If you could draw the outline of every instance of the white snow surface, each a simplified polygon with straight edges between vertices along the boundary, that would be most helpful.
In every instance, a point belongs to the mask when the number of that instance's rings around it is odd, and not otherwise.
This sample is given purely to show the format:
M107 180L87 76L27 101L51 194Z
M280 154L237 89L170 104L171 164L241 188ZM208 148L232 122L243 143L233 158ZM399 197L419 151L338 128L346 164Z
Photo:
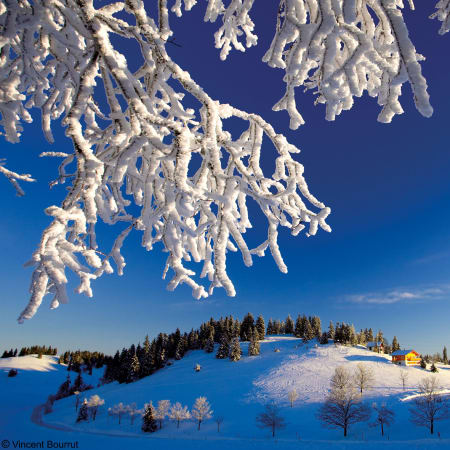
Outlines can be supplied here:
M418 394L417 385L421 379L432 374L418 367L401 368L392 364L388 355L379 355L361 347L307 344L296 338L273 336L261 342L261 355L256 357L246 356L247 344L241 343L244 354L240 361L219 360L203 351L191 351L182 359L146 378L129 385L114 383L95 388L85 393L87 398L96 393L106 402L99 409L96 421L76 424L75 399L71 397L57 401L52 413L42 416L38 405L44 402L50 393L55 393L67 375L67 366L57 364L57 358L45 356L40 360L35 356L0 359L0 393L2 400L0 411L0 440L9 439L13 448L13 441L19 439L23 442L77 442L80 449L106 448L111 449L129 449L150 447L154 449L295 449L367 449L389 448L402 449L433 449L450 448L450 421L437 422L435 435L431 437L427 429L414 426L409 421L409 407L413 398ZM365 423L351 426L349 436L344 439L341 430L330 430L322 427L316 416L318 408L328 392L330 378L336 367L343 366L352 371L359 362L373 369L375 377L374 387L362 395L369 404L385 402L395 413L395 421L382 439L379 429L370 427ZM155 406L159 400L168 399L173 404L177 401L191 409L195 399L201 396L206 396L214 412L213 417L224 416L219 433L213 419L205 421L198 432L194 421L184 421L177 430L176 424L166 419L161 430L147 435L140 431L141 421L138 416L132 426L128 417L124 417L120 426L117 419L107 415L107 409L121 402L128 404L136 402L138 409L151 400ZM255 416L263 409L264 402L277 401L287 426L273 439L269 430L256 428ZM438 378L446 396L450 390L450 366L438 365ZM82 373L85 382L96 386L103 370L95 370L92 377ZM295 388L300 397L291 409L288 399L288 392ZM407 386L404 392L399 375L401 369L408 372ZM20 371L16 377L8 378L7 373L12 366ZM201 372L193 371L196 364L201 364ZM73 381L76 374L70 372Z

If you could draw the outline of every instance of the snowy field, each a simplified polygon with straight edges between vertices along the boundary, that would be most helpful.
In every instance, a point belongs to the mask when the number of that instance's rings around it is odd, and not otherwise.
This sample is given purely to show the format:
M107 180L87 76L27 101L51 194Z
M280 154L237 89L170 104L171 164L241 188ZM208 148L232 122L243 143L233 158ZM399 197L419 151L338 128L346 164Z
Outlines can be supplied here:
M189 352L185 357L151 376L129 385L109 384L86 392L87 397L97 393L105 401L95 422L76 424L75 398L71 397L55 402L53 413L42 416L38 405L44 402L49 394L54 394L67 375L66 366L58 365L56 357L44 356L40 360L34 356L0 359L0 441L9 440L11 449L18 439L24 442L43 442L46 449L48 441L63 443L78 443L78 448L136 449L146 447L154 449L276 449L355 449L364 448L427 449L450 448L450 420L436 423L435 436L431 437L427 429L410 424L408 407L417 390L417 383L430 373L416 367L405 368L409 374L405 392L399 376L400 368L391 364L387 355L379 355L357 347L304 345L300 339L285 337L270 337L261 343L261 355L256 357L244 356L240 361L218 360L212 355L199 351ZM382 439L379 428L363 423L350 427L349 436L344 438L341 430L323 429L315 414L327 393L331 376L337 366L344 366L351 370L362 362L372 369L376 380L373 388L363 395L369 404L385 402L395 413L395 421ZM207 396L215 415L224 417L219 434L214 420L205 421L199 432L193 422L183 422L179 429L166 419L162 429L151 435L145 435L140 430L141 421L138 417L132 426L128 417L124 417L120 426L117 419L107 414L107 408L122 401L125 405L136 401L138 409L151 400L156 404L158 400L167 399L173 403L178 401L190 408L198 396ZM273 439L269 430L257 428L255 418L265 403L272 400L278 402L287 425ZM437 376L443 388L450 389L450 366L440 366ZM96 386L103 370L97 370L91 377L83 373L85 382ZM295 388L300 396L291 409L286 393ZM7 371L13 367L19 370L18 377L8 378ZM201 372L193 371L196 364L201 364ZM247 344L241 344L245 355ZM76 374L71 373L72 382Z

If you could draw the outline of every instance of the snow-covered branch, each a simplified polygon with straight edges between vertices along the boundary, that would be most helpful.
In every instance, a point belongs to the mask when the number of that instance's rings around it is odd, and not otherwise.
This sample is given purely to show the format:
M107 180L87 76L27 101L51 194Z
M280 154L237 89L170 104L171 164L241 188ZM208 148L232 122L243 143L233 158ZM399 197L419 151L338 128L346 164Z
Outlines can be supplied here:
M4 167L5 161L0 159L0 174L4 175L13 186L15 188L17 196L24 196L24 191L20 186L18 181L34 182L35 181L30 174L19 174L8 169Z
M438 10L429 17L432 19L436 18L443 23L438 33L442 35L450 31L450 0L439 0L435 7Z
M313 90L317 97L315 102L326 104L326 120L332 120L343 111L353 108L354 97L361 97L365 91L372 97L376 97L382 109L378 117L379 122L390 123L394 115L404 113L399 101L403 83L410 82L416 106L422 116L429 117L433 112L427 91L427 84L421 72L420 62L425 58L417 53L409 37L407 28L402 15L403 0L280 0L275 35L263 59L270 67L284 69L285 94L273 107L274 111L286 110L290 117L290 129L296 129L305 122L296 105L295 92L297 87L303 86L305 90ZM252 31L253 24L248 16L253 1L233 0L228 7L224 7L221 0L209 0L209 7L215 12L205 17L213 22L219 15L223 15L223 25L216 34L216 46L222 48L221 59L227 58L231 41L237 49L244 51L244 47L236 41L245 22ZM440 20L448 19L448 0L441 0L437 5L442 9L437 13ZM251 35L251 39L247 38L247 46L256 44L256 36ZM231 39L219 39L223 33Z
M167 1L159 0L158 24L147 13L141 0L112 3L96 10L91 0L35 0L32 5L25 0L18 2L9 0L8 9L0 16L3 24L2 77L12 79L6 92L7 100L0 102L6 138L13 142L20 138L20 118L30 119L27 108L40 107L45 136L52 142L51 121L61 117L74 147L73 154L49 153L44 155L63 157L56 183L72 182L62 206L50 206L46 211L52 220L30 262L34 267L30 301L18 320L32 318L46 294L53 294L52 308L67 301L67 267L81 279L77 292L92 296L90 281L113 271L112 261L121 275L126 264L120 250L131 230L142 231L142 246L149 251L159 242L168 254L164 277L169 269L174 273L167 289L172 290L184 282L191 287L195 298L207 297L217 287L223 287L230 296L235 295L235 289L226 269L227 252L240 250L245 266L251 266L254 255L262 256L268 248L280 270L287 272L277 242L279 227L286 227L295 236L308 226L308 235L315 235L319 227L330 232L325 220L331 210L309 192L301 164L291 157L300 151L260 117L214 100L178 65L167 54L165 46L172 33L169 27ZM237 48L237 26L246 33L248 46L252 41L252 25L248 15L253 1L235 1L218 39L225 47L227 39ZM248 197L253 200L267 220L267 237L254 250L248 247L243 235L251 226L247 204ZM111 39L115 35L137 42L141 51L141 65L135 72L129 68L126 57L113 46ZM110 225L125 223L110 251L99 251L96 234L98 217ZM277 152L275 174L264 174L259 161L270 144ZM246 124L246 130L237 138L225 129L226 120L234 117ZM200 277L184 263L192 260L203 264ZM210 0L206 17L213 18L221 3ZM200 106L195 110L182 105L185 96L195 99ZM205 276L210 280L208 290L198 281ZM65 169L76 164L74 173L67 176ZM196 1L184 0L184 5L188 10ZM175 13L181 11L181 2L175 2ZM13 109L9 116L2 113Z

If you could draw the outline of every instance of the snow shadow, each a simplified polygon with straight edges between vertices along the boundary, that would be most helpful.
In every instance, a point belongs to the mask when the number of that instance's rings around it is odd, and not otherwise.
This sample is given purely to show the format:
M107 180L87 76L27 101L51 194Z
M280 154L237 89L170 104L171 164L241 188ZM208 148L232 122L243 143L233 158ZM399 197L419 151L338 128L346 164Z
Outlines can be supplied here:
M345 356L345 359L349 361L357 361L366 362L370 361L375 362L379 362L391 364L391 362L386 360L386 358L377 354L372 354L374 355L355 355Z

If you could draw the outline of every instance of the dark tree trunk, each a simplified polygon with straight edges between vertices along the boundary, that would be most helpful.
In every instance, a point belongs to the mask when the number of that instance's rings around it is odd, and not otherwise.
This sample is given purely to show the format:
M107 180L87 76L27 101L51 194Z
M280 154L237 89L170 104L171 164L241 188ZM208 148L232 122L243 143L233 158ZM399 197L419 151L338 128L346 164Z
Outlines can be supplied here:
M344 427L344 437L348 436L347 435L347 424L345 424Z
M383 437L384 435L384 431L383 422L381 422L381 433Z
M198 424L198 430L200 430L201 421L199 419Z
M434 421L435 420L431 419L430 426L430 431L432 435L434 432Z

